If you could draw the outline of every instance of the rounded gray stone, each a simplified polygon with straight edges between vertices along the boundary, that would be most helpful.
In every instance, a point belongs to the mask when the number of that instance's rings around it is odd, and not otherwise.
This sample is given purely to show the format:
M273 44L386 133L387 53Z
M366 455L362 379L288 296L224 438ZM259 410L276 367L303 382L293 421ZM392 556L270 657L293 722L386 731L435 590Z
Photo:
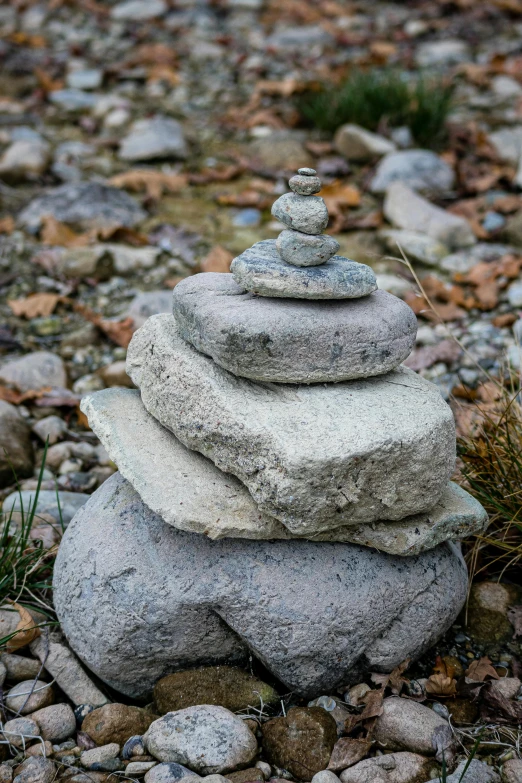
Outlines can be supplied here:
M152 723L144 736L144 740L149 753L162 762L174 762L187 766L197 772L206 775L213 775L247 766L257 753L258 748L256 738L241 718L222 706L202 704L189 707L168 713Z
M173 295L173 312L181 336L200 351L212 357L220 366L236 375L260 381L287 383L335 382L384 374L392 370L408 357L415 344L417 320L409 306L393 295L379 290L366 297L349 301L345 300L311 302L306 300L259 297L244 291L236 284L230 274L202 273L185 279L176 286Z
M319 234L325 229L328 223L328 211L324 200L317 196L305 196L294 193L286 193L277 199L272 206L271 212L274 217L282 222L290 228L309 234Z
M302 167L298 169L298 174L304 176L311 177L316 176L317 173L315 169L308 167Z
M54 600L60 622L74 651L102 680L131 697L148 697L156 680L174 670L241 659L250 651L289 688L305 698L317 697L367 670L389 672L407 657L415 658L435 643L455 619L466 598L468 572L457 547L445 544L407 560L349 544L300 541L247 541L236 539L211 541L203 535L181 533L152 512L119 474L113 475L91 497L86 506L79 511L64 535L54 570Z
M293 266L301 267L316 266L324 263L336 254L340 246L334 238L328 235L315 235L305 234L290 229L286 229L280 233L276 241L276 247L282 259Z
M184 531L202 533L211 538L231 537L264 540L298 538L276 519L259 511L246 487L234 477L219 470L210 460L186 447L145 410L137 390L108 389L83 399L81 406L93 431L97 434L126 480L130 482L147 505L167 522ZM311 532L303 537L319 541L340 541L370 546L390 554L414 555L434 547L443 541L466 537L483 531L488 523L487 513L476 500L458 485L450 482L438 503L427 512L406 517L396 522L382 521L356 525L346 524L321 533Z
M289 186L294 193L305 196L309 196L319 192L322 186L321 181L318 177L314 176L297 174L291 177L289 181Z
M339 383L302 385L260 384L232 375L181 339L173 316L153 316L134 336L127 353L127 371L140 391L144 407L188 447L207 455L221 470L235 475L246 485L260 510L278 519L296 535L342 526L388 519L397 520L429 509L441 498L455 465L455 427L452 413L437 387L403 366L385 375Z
M299 299L351 299L367 296L377 289L376 276L369 266L335 255L325 263L318 266L300 268L283 261L277 249L275 240L264 240L255 244L233 260L230 269L236 283L244 289L260 296Z
M402 181L414 190L436 195L450 191L455 185L455 174L450 165L430 150L415 149L390 152L381 160L377 167L376 172L370 184L370 188L373 193L385 193L393 182Z

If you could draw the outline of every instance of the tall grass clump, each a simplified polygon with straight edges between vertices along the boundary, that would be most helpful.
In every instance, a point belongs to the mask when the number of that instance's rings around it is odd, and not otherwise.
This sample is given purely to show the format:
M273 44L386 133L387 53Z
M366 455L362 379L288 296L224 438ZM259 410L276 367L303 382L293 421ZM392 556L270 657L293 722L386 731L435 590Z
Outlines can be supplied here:
M45 550L41 540L31 538L31 531L38 522L37 507L43 476L47 446L44 452L36 489L27 508L23 506L21 490L17 482L19 497L19 509L12 508L8 513L0 513L0 607L7 608L15 603L30 609L34 609L50 618L51 622L54 615L50 598L52 583L52 569L56 552L52 550ZM0 650L10 641L13 635L0 638Z
M454 85L440 77L421 75L413 79L406 79L404 73L393 69L375 69L367 71L354 70L341 85L325 85L322 90L306 94L299 99L298 107L305 121L314 127L324 131L333 132L344 123L353 123L373 131L387 127L409 126L416 143L426 147L436 147L444 141L447 117L454 104Z
M474 538L468 556L472 573L486 572L488 576L499 577L506 573L515 573L522 558L522 404L520 384L511 377L499 386L499 398L494 405L481 410L481 419L477 433L472 436L459 438L458 452L463 480L470 491L482 504L490 516L490 525L485 533Z

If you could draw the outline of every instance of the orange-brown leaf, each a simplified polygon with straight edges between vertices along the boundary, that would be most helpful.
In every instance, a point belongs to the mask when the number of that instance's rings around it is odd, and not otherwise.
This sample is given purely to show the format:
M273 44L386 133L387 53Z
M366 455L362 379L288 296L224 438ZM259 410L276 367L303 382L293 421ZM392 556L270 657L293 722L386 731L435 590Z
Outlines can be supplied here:
M0 234L10 234L14 231L15 227L15 223L14 218L10 215L0 218Z
M52 314L61 298L60 294L50 293L36 293L27 297L14 300L9 300L8 304L15 316L30 319L38 317L46 317Z
M465 674L468 679L477 682L484 682L487 678L494 679L499 679L499 676L495 669L491 664L491 660L486 656L485 656L477 660L472 661L469 667L466 671Z
M42 218L42 226L40 234L41 241L45 244L57 246L70 247L80 247L88 245L93 239L93 235L91 232L82 234L78 234L65 224L59 221L51 215L47 215Z
M150 199L159 200L164 192L172 193L176 193L183 189L187 183L187 178L185 174L168 173L154 170L142 169L132 169L124 173L117 175L108 180L108 184L118 188L122 188L135 192L145 192Z
M40 630L30 614L24 607L14 602L13 606L18 613L20 618L15 630L15 634L7 643L7 652L12 653L24 647L29 644L40 635Z
M430 676L426 684L426 692L441 697L448 697L456 694L456 680L447 676L443 673L437 673Z
M221 245L214 245L205 258L201 261L200 266L202 272L226 273L230 271L230 264L233 259L233 255Z

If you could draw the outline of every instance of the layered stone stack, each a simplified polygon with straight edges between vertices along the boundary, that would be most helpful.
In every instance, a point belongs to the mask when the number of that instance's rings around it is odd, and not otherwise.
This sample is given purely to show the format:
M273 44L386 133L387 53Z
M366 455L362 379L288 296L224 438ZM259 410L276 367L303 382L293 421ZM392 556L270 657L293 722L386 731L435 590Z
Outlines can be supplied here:
M417 657L445 631L461 609L467 590L467 572L455 540L484 528L488 519L479 503L449 480L455 465L455 434L452 413L435 386L401 365L415 344L416 318L406 303L378 289L371 268L336 255L340 245L323 232L329 218L314 170L302 169L289 181L292 191L276 201L271 212L288 227L276 239L257 243L234 260L230 274L198 274L183 281L174 289L174 315L153 315L135 335L128 351L127 370L139 390L106 389L83 400L82 409L120 471L105 483L76 516L65 534L55 569L55 603L64 630L77 654L107 683L132 697L146 697L157 679L171 670L210 663L239 662L252 653L290 689L307 698L355 680L365 669L389 671L407 657Z

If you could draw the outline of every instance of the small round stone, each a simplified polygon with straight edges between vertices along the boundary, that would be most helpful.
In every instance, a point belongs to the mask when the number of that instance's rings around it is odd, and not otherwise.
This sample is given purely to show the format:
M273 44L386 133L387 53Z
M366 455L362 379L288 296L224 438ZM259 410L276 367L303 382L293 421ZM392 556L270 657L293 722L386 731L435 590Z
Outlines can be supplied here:
M301 175L293 175L289 181L289 185L292 191L297 194L306 196L308 195L312 195L319 192L322 186L321 181L318 177L305 176Z
M280 233L276 241L276 247L282 259L293 266L302 267L317 266L326 262L336 254L340 247L338 241L328 235L311 235L288 229Z
M325 202L321 197L309 195L304 196L291 192L283 195L276 200L272 206L271 214L289 228L308 234L320 234L326 227L328 223L328 211Z
M298 168L298 173L299 175L311 177L316 176L317 173L315 169L308 167Z

